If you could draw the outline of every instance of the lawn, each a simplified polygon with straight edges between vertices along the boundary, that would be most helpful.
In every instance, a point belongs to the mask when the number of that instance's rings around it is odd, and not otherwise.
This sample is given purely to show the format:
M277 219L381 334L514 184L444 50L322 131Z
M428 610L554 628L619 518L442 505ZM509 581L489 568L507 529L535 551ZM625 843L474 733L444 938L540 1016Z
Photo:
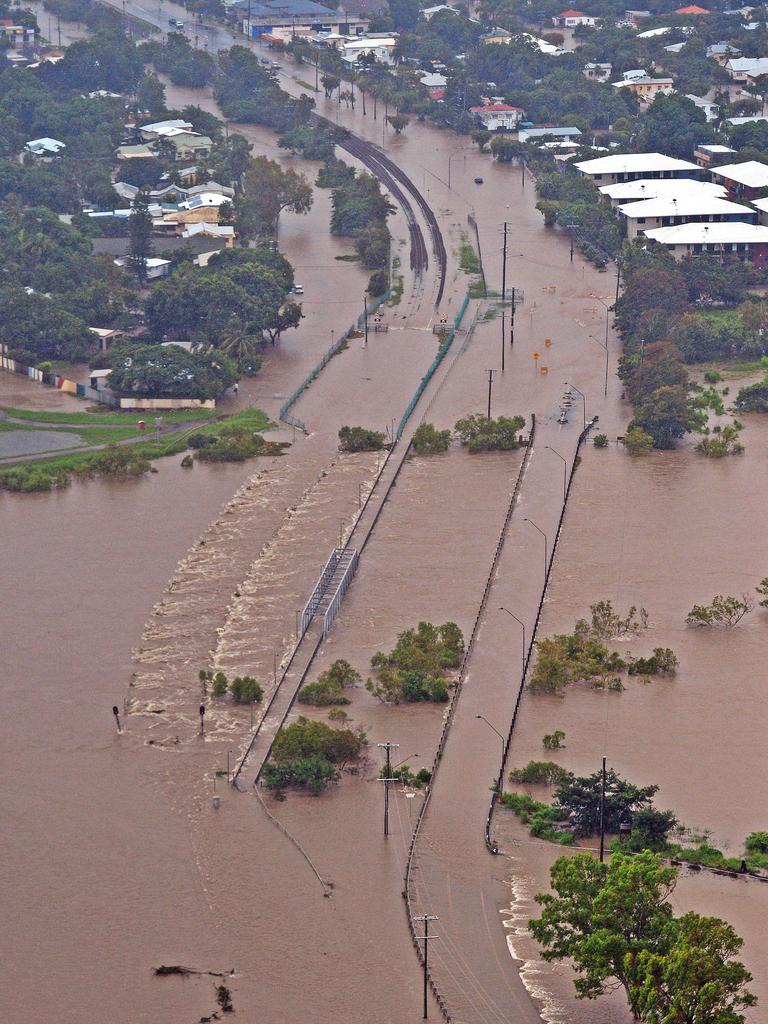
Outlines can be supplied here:
M144 419L149 426L153 426L155 412L141 413L135 411L118 413L93 413L84 408L82 412L57 412L32 410L4 406L2 410L10 416L19 419L56 424L70 424L92 423L96 425L105 425L128 426L137 423L139 419ZM179 410L157 413L163 417L164 423L179 423L200 421L215 418L216 410L198 409L196 410Z

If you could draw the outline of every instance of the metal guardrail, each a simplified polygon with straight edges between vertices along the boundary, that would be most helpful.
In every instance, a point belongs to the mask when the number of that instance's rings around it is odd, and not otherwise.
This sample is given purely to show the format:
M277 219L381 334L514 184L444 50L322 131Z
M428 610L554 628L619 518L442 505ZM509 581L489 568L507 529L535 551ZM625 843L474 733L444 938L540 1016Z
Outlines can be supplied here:
M324 567L310 597L305 605L301 615L301 635L305 633L314 614L322 599L333 576L342 554L341 549L334 549Z
M432 776L413 831L407 857L403 893L411 936L419 959L423 964L423 953L418 943L413 922L411 879L415 849L430 801L435 777L443 754L475 643L505 540L507 531L517 500L534 439L536 426L535 415L532 414L531 430L527 440L525 454L518 472L498 540L482 597L460 668L457 681L432 765ZM445 1021L450 1024L452 1018L431 974L429 974L430 986Z
M352 549L352 557L343 574L332 597L329 605L324 614L323 627L322 635L324 640L330 630L336 617L342 601L350 585L358 565L359 555L357 551Z
M455 333L459 326L469 303L469 296L467 293L445 341L441 346L435 358L428 368L407 407L401 419L396 432L396 438L399 439L412 413L431 379L450 349L455 337Z
M561 534L568 500L579 459L579 453L583 444L596 421L594 418L579 435L569 476L564 500L550 553L543 587L528 645L527 651L509 730L506 740L498 777L496 790L492 794L485 829L485 842L490 853L497 854L498 849L491 839L490 835L493 815L503 784L504 768L506 764L517 719L535 643L554 560Z

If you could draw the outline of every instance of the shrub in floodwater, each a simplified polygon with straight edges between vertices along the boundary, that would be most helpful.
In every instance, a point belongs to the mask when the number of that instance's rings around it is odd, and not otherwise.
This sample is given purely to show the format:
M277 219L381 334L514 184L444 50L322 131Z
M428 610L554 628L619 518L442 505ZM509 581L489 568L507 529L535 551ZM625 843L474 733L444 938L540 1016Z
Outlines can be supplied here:
M229 684L226 675L222 672L218 671L212 678L212 690L213 696L218 697L224 696L228 689Z
M542 738L543 745L546 750L560 749L566 734L560 730L556 730L551 734L547 734Z
M626 433L622 439L623 444L630 455L635 456L649 453L653 448L653 436L643 431L641 427L633 427Z
M385 435L378 431L361 427L355 427L343 426L339 431L339 450L350 453L382 450L385 446Z
M602 433L600 434L596 434L593 439L593 443L594 447L599 448L606 448L609 443L608 435Z
M519 447L519 433L526 424L523 416L501 417L495 420L487 417L480 413L467 416L457 421L454 427L456 435L463 445L466 445L471 453L499 450L512 450Z
M731 596L716 595L710 605L694 605L686 619L687 624L698 626L723 625L727 627L733 627L753 608L754 602L751 596L743 594L741 599Z
M270 760L264 768L263 777L265 785L280 794L289 786L305 788L313 795L318 795L329 782L338 781L340 769L348 763L359 760L367 744L365 733L361 730L334 729L322 722L310 720L302 716L290 725L279 730L274 741Z
M447 451L451 440L451 430L438 431L432 423L424 423L419 426L414 433L412 440L414 451L420 455L435 454Z
M522 768L514 769L509 773L509 781L516 783L539 784L553 785L561 782L568 776L568 772L556 763L549 761L536 761L532 760Z
M221 984L216 987L216 994L217 1002L222 1011L226 1013L233 1012L234 1009L231 997L231 992L225 985Z
M261 701L263 697L263 689L259 683L251 676L238 677L234 678L230 684L229 688L235 703L242 704L248 704L257 703Z
M345 659L338 659L327 670L322 673L316 682L308 684L299 691L298 698L299 703L317 706L340 705L349 704L350 700L344 696L343 691L345 687L352 686L360 682L362 677Z
M383 701L397 703L402 702L445 702L449 699L448 683L444 675L445 670L459 668L464 650L463 633L455 623L449 622L438 627L428 622L421 622L416 629L407 630L399 635L395 646L390 653L377 652L370 662L376 673L376 679L367 679L366 688Z
M119 446L115 444L111 444L103 451L93 456L84 467L76 470L77 474L83 476L101 476L119 479L126 479L138 477L150 471L151 467L150 461L146 455L136 451L129 446Z
M70 482L69 475L66 470L39 466L20 466L0 472L0 489L18 493L46 492L54 489L68 486Z
M679 660L670 648L655 648L652 655L647 658L631 658L628 667L628 675L674 675L679 664Z

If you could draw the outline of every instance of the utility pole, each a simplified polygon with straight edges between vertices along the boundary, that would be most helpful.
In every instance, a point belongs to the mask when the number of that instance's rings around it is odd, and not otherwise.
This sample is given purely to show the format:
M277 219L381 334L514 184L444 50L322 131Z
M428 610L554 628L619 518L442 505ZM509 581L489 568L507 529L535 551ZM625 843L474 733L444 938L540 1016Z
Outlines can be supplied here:
M606 779L606 757L602 757L602 767L601 790L599 819L600 821L600 832L599 859L601 863L604 861L605 829L604 815L605 803Z
M119 710L117 705L112 706L112 712L115 718L116 723L118 732L120 734L122 733L122 729L119 716Z
M199 705L200 729L200 735L202 738L205 734L204 718L205 716L205 707L204 703Z
M397 780L391 777L391 750L399 748L399 744L388 741L376 744L377 746L386 750L386 776L380 779L384 784L384 835L386 838L389 834L388 798L389 783Z
M62 46L61 31L61 19L60 15L57 15L57 22L58 42L58 46L60 50Z
M426 914L414 917L414 921L422 921L424 924L424 935L421 937L424 943L423 956L423 1020L428 1019L428 942L437 936L429 934L429 922L440 920L436 916Z
M513 348L514 342L514 326L516 306L516 289L513 285L512 292L511 323L510 326L510 348Z
M508 225L506 221L503 224L503 255L502 278L502 302L505 302L506 292L506 275L507 253L507 231Z
M490 421L491 417L491 406L492 392L493 374L497 371L490 369L485 371L489 374L488 383L488 398L487 417Z
M366 347L368 343L368 315L367 304L365 294L363 297L363 306L364 328L364 335L365 339L364 343Z
M502 318L501 341L501 370L503 374L505 370L505 350L506 334L505 311L502 307Z

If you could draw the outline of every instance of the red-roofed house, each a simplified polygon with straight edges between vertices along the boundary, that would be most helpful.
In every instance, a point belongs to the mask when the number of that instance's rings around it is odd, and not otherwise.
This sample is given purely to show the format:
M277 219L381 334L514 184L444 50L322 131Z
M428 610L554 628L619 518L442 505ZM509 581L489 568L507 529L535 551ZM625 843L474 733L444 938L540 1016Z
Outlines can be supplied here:
M697 5L688 5L675 10L674 14L683 16L688 15L706 15L711 14L709 10Z
M519 122L525 118L525 112L522 108L501 103L494 103L481 106L472 106L470 111L482 124L488 131L512 130L516 129Z
M562 12L558 15L552 18L552 22L556 27L565 28L573 28L581 25L592 26L596 25L598 19L594 17L574 9L569 9Z

